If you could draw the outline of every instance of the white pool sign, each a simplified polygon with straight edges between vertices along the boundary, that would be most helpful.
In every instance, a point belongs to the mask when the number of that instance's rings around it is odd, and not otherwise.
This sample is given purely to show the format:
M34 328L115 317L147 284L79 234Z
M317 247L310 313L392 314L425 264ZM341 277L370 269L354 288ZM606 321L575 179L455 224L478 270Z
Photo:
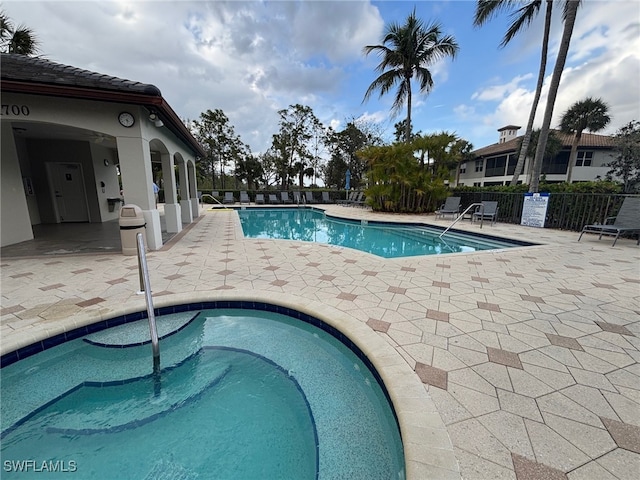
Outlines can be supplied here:
M550 195L547 193L526 193L524 199L521 220L521 225L543 228L545 223L547 209Z

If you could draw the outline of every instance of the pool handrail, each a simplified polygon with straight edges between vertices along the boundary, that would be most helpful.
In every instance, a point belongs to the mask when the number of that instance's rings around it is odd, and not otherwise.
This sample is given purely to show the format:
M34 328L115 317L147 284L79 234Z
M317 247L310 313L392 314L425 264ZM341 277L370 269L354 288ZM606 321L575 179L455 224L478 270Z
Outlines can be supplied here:
M160 372L160 359L159 342L151 292L149 274L143 237L143 233L137 233L136 238L137 243L138 261L139 272L146 303L149 325L153 357L153 371L155 375Z
M480 202L469 205L450 225L439 235L439 239L448 232L451 227L461 219L473 207L480 207L480 228L482 228L484 215L484 204Z

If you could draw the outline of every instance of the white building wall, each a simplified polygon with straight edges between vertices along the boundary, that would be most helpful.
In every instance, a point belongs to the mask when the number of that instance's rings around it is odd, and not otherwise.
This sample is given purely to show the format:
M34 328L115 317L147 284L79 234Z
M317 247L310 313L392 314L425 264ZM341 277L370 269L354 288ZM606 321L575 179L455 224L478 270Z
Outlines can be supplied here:
M2 215L0 215L0 247L33 239L33 235L19 162L11 125L7 122L2 122L1 129L1 135L0 190L0 197L2 208Z
M97 204L100 221L104 222L118 219L121 203L113 203L113 211L109 211L109 198L115 198L120 199L120 191L116 164L118 160L116 151L98 144L90 143L91 156L94 175L93 179L97 197Z

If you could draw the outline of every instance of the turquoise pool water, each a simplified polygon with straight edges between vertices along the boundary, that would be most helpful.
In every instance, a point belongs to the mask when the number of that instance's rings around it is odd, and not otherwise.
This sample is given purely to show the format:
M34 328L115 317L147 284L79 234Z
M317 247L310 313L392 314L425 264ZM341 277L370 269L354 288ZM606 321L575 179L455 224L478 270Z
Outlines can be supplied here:
M307 208L273 209L239 209L238 212L245 237L296 240L328 244L356 249L386 258L392 258L423 255L430 255L500 249L524 245L520 243L449 231L442 239L438 237L442 230L425 227L372 223L364 224L358 221L345 220L327 216L321 211Z
M374 375L352 351L330 334L310 324L277 313L242 309L219 309L157 316L162 366L160 378L153 377L147 320L115 327L52 348L2 368L2 478L54 478L183 479L208 478L231 479L293 478L297 479L402 478L404 470L402 443L393 412Z

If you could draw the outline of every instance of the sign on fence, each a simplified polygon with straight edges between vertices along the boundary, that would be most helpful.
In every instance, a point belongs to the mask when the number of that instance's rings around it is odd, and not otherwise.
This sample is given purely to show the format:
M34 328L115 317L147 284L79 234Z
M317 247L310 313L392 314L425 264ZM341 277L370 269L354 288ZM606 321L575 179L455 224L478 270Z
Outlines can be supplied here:
M549 198L549 193L526 193L524 199L521 221L521 225L544 228Z

